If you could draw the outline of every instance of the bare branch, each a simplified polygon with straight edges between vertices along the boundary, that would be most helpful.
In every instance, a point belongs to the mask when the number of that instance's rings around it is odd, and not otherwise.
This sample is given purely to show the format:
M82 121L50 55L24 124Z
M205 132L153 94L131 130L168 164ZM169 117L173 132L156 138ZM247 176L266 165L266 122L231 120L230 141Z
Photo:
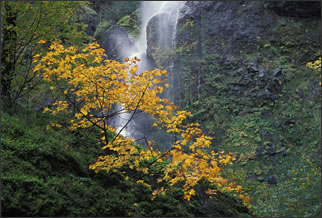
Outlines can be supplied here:
M120 134L128 125L132 119L138 108L141 101L142 101L143 97L145 94L145 93L149 86L149 84L148 84L142 94L138 102L137 103L137 104L134 111L133 111L131 116L129 120L127 122L120 130L116 136L115 136L111 142L112 144L115 140Z

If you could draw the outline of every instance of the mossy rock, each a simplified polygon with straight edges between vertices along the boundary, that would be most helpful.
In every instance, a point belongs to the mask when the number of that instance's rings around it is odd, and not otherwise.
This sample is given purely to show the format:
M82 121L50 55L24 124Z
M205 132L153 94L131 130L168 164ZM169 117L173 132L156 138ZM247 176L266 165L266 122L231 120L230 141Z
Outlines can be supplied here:
M125 30L131 37L136 38L139 36L140 32L140 24L139 20L138 13L139 10L135 10L131 15L127 15L121 18L117 23L119 25L125 29Z
M102 21L102 22L98 24L95 31L94 36L97 40L101 38L102 34L109 29L112 25L107 21Z

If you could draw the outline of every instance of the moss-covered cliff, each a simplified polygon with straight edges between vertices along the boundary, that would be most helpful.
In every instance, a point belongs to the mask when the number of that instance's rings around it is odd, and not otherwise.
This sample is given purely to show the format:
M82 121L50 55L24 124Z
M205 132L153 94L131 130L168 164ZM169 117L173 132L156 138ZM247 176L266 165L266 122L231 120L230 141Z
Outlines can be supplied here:
M321 113L319 77L305 66L307 62L315 60L320 56L320 2L298 2L228 1L198 2L190 1L182 9L178 20L176 50L167 54L159 53L159 49L154 47L152 55L157 66L161 68L167 68L169 63L175 59L170 84L175 102L194 113L194 120L201 123L203 129L213 136L215 147L236 154L238 159L228 173L246 188L252 198L252 206L257 215L266 216L306 216L319 214L321 204L320 193L321 178L320 173L320 125ZM158 40L154 37L150 37L151 43Z
M172 188L169 194L150 200L152 191L134 180L112 172L95 174L87 168L102 151L97 141L100 132L93 128L70 131L67 127L68 117L46 115L23 108L5 108L1 113L1 204L3 216L210 216L316 216L320 214L321 200L321 155L320 139L321 125L321 89L319 76L306 67L306 63L321 57L320 48L321 31L320 2L208 1L200 2L188 1L181 10L176 29L176 47L160 45L156 27L162 19L162 14L150 20L147 31L148 55L155 67L169 70L170 89L166 90L166 96L194 114L193 121L200 123L202 128L214 138L213 142L215 149L233 153L237 158L234 164L225 169L226 176L242 185L251 198L251 212L237 199L226 193L219 193L210 199L204 192L206 184L201 183L196 188L197 194L190 202L183 200L183 194L178 188ZM126 52L121 51L122 46L130 49L139 31L139 2L118 2L98 1L79 9L81 22L88 24L87 34L94 36L107 51L110 58L121 59ZM60 123L63 128L45 128L52 121ZM155 138L165 141L168 136L155 132Z

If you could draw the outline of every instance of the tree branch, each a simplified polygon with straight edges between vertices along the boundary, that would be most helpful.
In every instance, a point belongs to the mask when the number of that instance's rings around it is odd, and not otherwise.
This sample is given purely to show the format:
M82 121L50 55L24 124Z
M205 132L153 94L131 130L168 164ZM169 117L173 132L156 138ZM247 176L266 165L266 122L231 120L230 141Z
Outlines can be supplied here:
M115 136L111 142L111 143L115 141L115 140L120 134L127 126L133 118L133 117L137 110L141 101L142 101L143 97L145 94L145 93L149 86L149 85L148 83L139 100L140 101L138 101L134 111L133 112L130 118L127 122L120 130L116 136Z

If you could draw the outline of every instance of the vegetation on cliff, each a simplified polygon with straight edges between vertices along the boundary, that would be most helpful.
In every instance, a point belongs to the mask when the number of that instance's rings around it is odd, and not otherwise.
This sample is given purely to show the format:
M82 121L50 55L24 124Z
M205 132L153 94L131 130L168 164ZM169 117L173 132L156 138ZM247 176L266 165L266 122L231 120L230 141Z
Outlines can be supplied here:
M26 103L32 106L34 102L19 102L11 98L10 92L16 88L13 83L5 87L8 92L3 92L2 99L6 101L2 109L3 120L1 128L4 172L2 176L3 194L1 198L3 208L2 213L6 216L163 216L235 215L249 214L247 206L249 199L240 186L220 176L222 168L233 160L232 155L208 151L211 138L204 135L196 123L186 123L186 118L192 114L185 111L181 111L166 99L158 96L163 90L167 72L159 70L148 71L138 74L137 57L125 60L125 65L113 60L104 60L104 49L99 49L97 43L78 44L61 36L52 39L41 35L31 56L28 74L39 81L35 86L29 96L39 95L45 98L45 93L50 93L49 102L35 109L45 112L50 111L53 116L43 115L38 112L32 112ZM170 150L163 152L153 149L153 142L148 143L149 149L135 144L134 139L122 137L107 121L116 114L115 104L123 105L123 111L134 112L140 110L153 115L157 118L155 125L166 128L168 132L178 136ZM77 21L66 19L77 11L77 6L63 8L71 12L61 24L58 19L56 28L63 28L68 23ZM7 15L7 32L13 45L19 44L19 40L10 32L16 23L10 24L11 16ZM7 14L16 12L15 7L25 6L25 3L16 3L4 2ZM3 84L11 82L17 72L13 71L6 77L2 77ZM19 19L22 12L28 13L28 7L18 12L14 17ZM23 62L16 62L17 66L24 68ZM79 29L77 34L84 34L84 29ZM22 90L29 85L22 83ZM43 6L39 4L39 16ZM40 29L36 29L35 33L42 33ZM227 195L224 191L235 194ZM20 33L18 28L14 33ZM30 7L37 6L30 3Z
M117 31L129 45L140 31L139 1L123 2L31 2L2 1L3 29L2 33L1 76L1 204L3 216L249 216L319 216L321 206L321 125L321 64L319 19L320 9L316 3L242 1L214 2L186 2L178 20L175 48L162 48L156 26L162 19L156 15L147 25L148 55L158 69L137 74L139 58L125 59L123 63L107 59L104 52L93 40ZM154 116L152 122L163 130L159 143L171 134L175 140L168 150L158 151L156 142L149 142L147 147L121 135L121 131L109 126L107 120L126 110L131 112L141 111ZM180 109L167 99L170 94L174 102L183 108ZM114 111L116 104L123 105L121 111Z
M105 153L97 142L101 132L96 128L84 128L71 131L67 128L71 117L64 115L52 115L34 112L20 108L2 111L1 119L2 173L1 177L2 183L2 216L9 216L141 216L234 216L243 213L247 214L247 210L237 201L219 193L217 202L215 207L209 207L200 202L206 202L209 206L215 202L201 194L196 198L188 202L183 200L183 192L175 187L169 187L169 192L166 196L160 195L151 202L151 191L142 184L128 179L120 173L111 172L107 173L102 172L97 174L87 167L94 162L96 157ZM46 128L52 122L60 123L62 127ZM111 140L114 134L108 133Z

